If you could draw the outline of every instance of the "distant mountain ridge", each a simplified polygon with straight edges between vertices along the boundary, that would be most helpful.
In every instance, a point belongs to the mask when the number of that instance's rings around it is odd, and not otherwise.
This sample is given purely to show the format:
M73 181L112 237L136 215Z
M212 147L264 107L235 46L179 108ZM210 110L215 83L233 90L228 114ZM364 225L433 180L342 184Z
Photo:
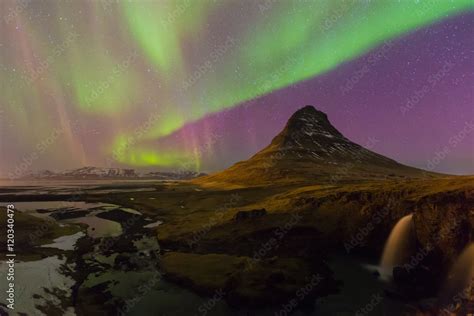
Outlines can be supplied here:
M101 179L146 179L169 180L186 180L205 175L206 174L191 171L169 172L160 172L158 171L154 172L140 173L133 169L123 168L107 168L88 166L86 167L58 172L54 172L49 170L44 170L28 174L21 179L30 179L71 180L90 179L88 180Z
M350 141L331 124L326 114L309 105L302 108L294 113L288 121L285 127L272 141L269 145L249 159L238 163L224 171L194 180L199 184L220 183L228 183L242 185L262 185L276 182L295 181L330 183L367 179L418 177L427 176L432 177L436 174L400 164L394 160L374 152Z

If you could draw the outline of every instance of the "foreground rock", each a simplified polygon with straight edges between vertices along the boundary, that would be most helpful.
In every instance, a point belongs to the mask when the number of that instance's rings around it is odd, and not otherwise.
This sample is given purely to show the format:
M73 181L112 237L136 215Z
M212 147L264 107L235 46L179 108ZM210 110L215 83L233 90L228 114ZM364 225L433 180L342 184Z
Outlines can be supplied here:
M220 214L219 220L211 221L216 215L211 206L205 206L207 210L180 215L177 209L164 219L164 224L156 231L161 244L167 249L177 252L214 253L235 256L257 257L265 259L273 257L296 257L307 262L313 261L323 253L345 252L349 255L359 255L371 257L374 262L379 259L391 230L402 217L413 213L416 249L409 256L404 269L419 275L416 285L397 277L402 292L411 297L428 297L437 292L446 278L447 271L473 236L474 220L474 177L447 177L442 179L435 179L371 182L333 186L319 185L291 188L286 187L272 196L265 198L265 203L238 204ZM196 201L221 199L221 193L203 191L196 197ZM230 191L227 195L238 194L242 196L242 201L252 201L252 196L243 189ZM264 216L249 216L254 212L263 208L267 211ZM430 277L425 277L424 270L429 271Z

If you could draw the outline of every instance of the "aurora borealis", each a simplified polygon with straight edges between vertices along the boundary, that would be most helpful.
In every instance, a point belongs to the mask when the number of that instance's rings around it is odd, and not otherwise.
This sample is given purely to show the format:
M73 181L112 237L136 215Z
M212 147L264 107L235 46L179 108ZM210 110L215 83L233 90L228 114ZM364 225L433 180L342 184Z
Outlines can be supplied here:
M362 144L369 136L381 139L375 150L410 164L425 168L441 149L449 145L450 153L432 170L461 173L474 173L472 136L467 135L453 147L449 140L474 120L472 105L474 6L472 0L442 1L344 1L316 0L273 1L190 0L172 1L49 1L9 0L0 2L0 70L2 81L0 93L0 175L4 176L27 158L30 169L62 169L90 165L103 166L110 165L173 169L182 168L209 171L219 169L246 158L267 143L294 110L303 104L310 103L327 112L334 124L350 138ZM419 91L427 82L430 88L421 95ZM447 62L453 65L442 71Z

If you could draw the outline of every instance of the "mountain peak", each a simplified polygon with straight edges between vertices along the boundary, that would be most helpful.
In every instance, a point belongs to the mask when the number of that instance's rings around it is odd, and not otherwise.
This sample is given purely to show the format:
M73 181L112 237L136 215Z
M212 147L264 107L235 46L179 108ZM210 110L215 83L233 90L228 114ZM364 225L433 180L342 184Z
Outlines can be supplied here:
M272 141L272 145L278 145L284 147L307 147L310 143L314 143L318 139L345 139L343 135L330 123L326 114L318 110L313 105L307 105L295 112L288 121L283 131Z
M326 114L308 104L295 112L291 117L285 127L273 140L271 144L247 160L238 163L228 169L218 173L198 179L196 183L206 184L219 183L227 183L253 185L290 181L305 181L321 183L332 183L336 181L351 181L363 179L377 179L389 177L415 177L425 175L421 170L402 165L391 159L381 155L352 142L341 134L330 122Z
M310 116L317 116L322 118L327 119L327 115L323 112L318 110L312 105L306 105L295 112L290 119L291 121L291 118L296 118Z

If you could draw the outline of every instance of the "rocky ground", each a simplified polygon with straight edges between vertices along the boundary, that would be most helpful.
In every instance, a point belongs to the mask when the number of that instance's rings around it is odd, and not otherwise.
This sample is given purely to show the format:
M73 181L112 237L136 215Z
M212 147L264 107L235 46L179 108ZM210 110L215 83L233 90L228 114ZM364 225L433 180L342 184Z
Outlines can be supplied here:
M137 209L154 219L164 222L154 230L164 253L161 266L169 279L203 294L210 294L224 287L229 303L237 301L255 305L269 303L267 293L281 288L286 289L272 299L283 301L298 288L303 288L308 278L319 273L325 280L312 295L327 295L337 289L337 282L325 264L328 254L342 252L348 255L364 256L375 261L379 258L391 230L400 218L410 213L414 214L417 249L415 255L421 252L423 256L412 261L416 277L416 290L413 284L413 277L407 279L402 272L396 274L396 280L408 299L418 299L435 295L453 262L467 244L472 241L474 222L474 177L446 177L434 179L392 180L320 185L310 185L217 189L200 187L189 183L157 188L157 192L147 192L107 197L110 201ZM291 262L306 268L296 269L291 273L282 275L281 271L293 271L285 266ZM246 269L249 261L259 273ZM213 276L211 281L205 276Z

